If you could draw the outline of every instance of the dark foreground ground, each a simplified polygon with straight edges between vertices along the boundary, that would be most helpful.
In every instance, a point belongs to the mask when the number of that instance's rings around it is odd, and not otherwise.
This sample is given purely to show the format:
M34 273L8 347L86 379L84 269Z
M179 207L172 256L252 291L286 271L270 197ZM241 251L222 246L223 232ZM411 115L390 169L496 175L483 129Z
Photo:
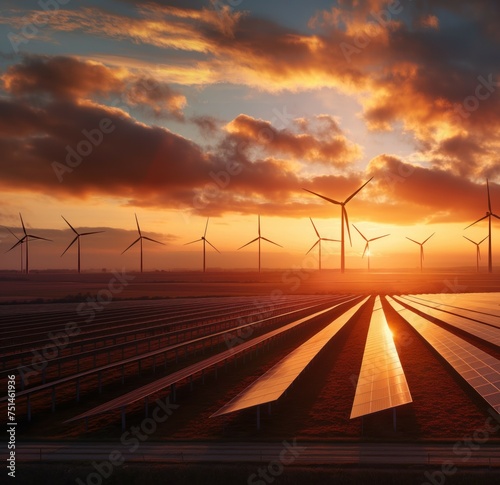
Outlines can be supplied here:
M236 485L240 484L263 485L268 483L292 485L323 485L327 484L344 485L368 484L373 485L425 485L429 484L476 485L498 484L500 479L500 469L461 469L450 475L444 475L440 468L428 469L416 468L379 468L301 467L288 466L279 476L266 475L258 478L259 465L191 465L179 466L151 464L137 465L132 466L124 465L121 469L117 469L101 483L110 485L142 485L157 484L180 485ZM62 485L78 483L100 483L99 481L86 480L95 470L89 465L76 463L60 465L34 464L23 464L18 476L11 482L33 485L43 483L54 485Z

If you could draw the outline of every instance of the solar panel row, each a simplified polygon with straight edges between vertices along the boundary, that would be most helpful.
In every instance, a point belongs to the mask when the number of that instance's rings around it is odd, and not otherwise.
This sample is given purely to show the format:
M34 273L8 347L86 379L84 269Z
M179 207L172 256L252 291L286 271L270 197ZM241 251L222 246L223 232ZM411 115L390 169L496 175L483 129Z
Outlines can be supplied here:
M485 341L500 347L500 328L493 327L467 318L456 314L450 313L444 309L426 305L419 303L414 299L410 297L403 297L405 303L415 309L425 313L430 316L434 317L447 324Z
M401 305L401 303L390 297L386 297L389 303L459 374L496 412L500 412L500 361L491 355L483 351L461 338L444 329Z
M369 297L365 299L345 312L326 327L290 353L238 395L217 411L210 417L215 417L273 401L278 400L288 388L325 346L366 302Z
M442 296L438 295L429 296L423 295L407 295L406 297L423 304L429 305L436 308L487 324L495 327L500 328L500 307L498 310L486 307L482 304L476 303L466 294L456 294L452 295L446 295Z
M395 346L392 334L388 324L378 295L373 310L355 395L351 415L351 419L398 406L412 402L411 396L403 369Z

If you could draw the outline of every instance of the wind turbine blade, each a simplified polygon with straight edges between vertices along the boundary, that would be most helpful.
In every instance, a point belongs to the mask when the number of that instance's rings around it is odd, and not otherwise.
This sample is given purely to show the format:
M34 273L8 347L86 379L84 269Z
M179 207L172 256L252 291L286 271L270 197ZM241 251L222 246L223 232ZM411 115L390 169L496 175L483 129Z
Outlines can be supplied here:
M334 204L338 205L342 205L342 203L333 199L327 197L307 189L302 189L323 199L328 201Z
M308 254L319 244L320 240L318 239L313 245L306 253L306 255Z
M208 216L205 228L204 234L203 238L204 237L205 239L207 231L208 228L209 218Z
M238 248L237 250L239 250L253 243L254 242L258 241L261 238L259 237L256 238L249 242Z
M80 236L92 235L94 234L103 233L106 231L92 231L94 232L81 233Z
M485 216L479 219L465 228L466 229L467 229L472 226L488 218L488 215ZM497 215L496 217L498 217Z
M3 227L7 230L19 241L20 241L20 238L11 230L7 227L5 226L0 226Z
M348 233L350 244L352 247L352 241L351 237L349 224L347 211L344 205L342 205L342 211L344 212L345 222Z
M284 247L282 246L281 245L270 240L264 237L262 237L260 238L266 241L282 248Z
M143 239L149 240L149 241L157 243L162 245L166 245L165 244L161 242L145 236L143 236Z
M77 235L72 241L61 255L61 257L65 254L74 243L78 240L79 236Z
M369 243L367 240L362 257L363 259L365 255L365 254L369 248Z
M139 235L140 236L142 236L141 230L139 224L138 219L136 214L134 214L135 216L137 227Z
M318 237L318 238L322 238L321 237L311 217L310 220L316 233Z
M260 238L261 234L261 230L260 219L260 213L258 216L258 235Z
M424 248L422 243L421 248L421 258L423 262L425 260L424 255Z
M358 193L374 178L372 176L368 181L363 184L363 185L347 198L344 202L344 204L346 204Z
M466 236L462 236L466 239L472 243L476 245L478 245L478 243L477 243L471 239ZM486 236L485 240L487 238ZM484 239L483 240L484 242Z
M28 233L27 237L30 238L39 240L43 240L51 242L54 242L50 239L49 239L33 235L29 235Z
M125 249L121 254L125 253L129 249L138 242L140 241L141 237L139 237L139 238L135 240L132 244Z
M316 232L316 237L317 235L320 240L321 238L321 236L319 234L318 230L317 230L315 225L314 224L313 220L309 217L309 219L314 228L314 232Z
M497 215L493 213L491 213L492 216L498 219L500 219L500 216Z
M480 247L478 243L477 248L477 255L480 261L482 259L481 256Z
M406 238L415 243L419 245L420 245L422 244L408 237L406 237Z
M322 241L338 242L341 242L341 240L338 240L326 238L321 238Z
M488 239L489 236L487 236L479 242L478 245L482 244L486 239Z
M23 231L26 237L26 234L27 236L26 230L23 219L21 213L19 213L21 222L22 224Z
M354 224L353 225L353 226L361 236L364 240L368 242L368 240L366 238Z
M204 240L201 238L184 244L184 245L188 245Z
M369 240L370 242L373 241L386 237L390 236L390 234L387 234L385 235L373 238Z
M214 249L219 253L221 252L212 244L206 239L204 240Z
M426 239L422 244L422 245L426 243L429 239L435 235L435 233L434 233Z
M64 216L61 215L61 216L63 219L68 225L74 233L78 235L78 233L73 227L64 217Z
M25 237L21 238L23 239L19 239L8 251L5 252L9 252L19 245L23 243L24 243L25 239Z
M489 186L489 182L487 179L487 188L488 204L488 209L490 213L492 212L491 203L490 193Z

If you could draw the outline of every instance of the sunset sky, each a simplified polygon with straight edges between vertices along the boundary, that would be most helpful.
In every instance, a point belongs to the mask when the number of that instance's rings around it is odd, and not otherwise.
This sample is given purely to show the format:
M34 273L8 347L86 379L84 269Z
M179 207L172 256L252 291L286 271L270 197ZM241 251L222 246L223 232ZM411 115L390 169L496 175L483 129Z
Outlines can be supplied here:
M76 268L76 247L59 257L74 237L60 215L81 231L102 230L107 232L82 239L82 269L123 267L139 269L138 247L120 254L137 236L134 213L138 215L144 235L165 242L165 246L144 242L144 269L201 269L201 244L182 245L201 236L209 216L208 239L222 254L207 250L208 268L257 268L256 245L235 250L257 236L257 213L262 215L262 234L285 248L263 243L262 267L317 267L313 257L304 256L317 238L308 217L313 218L323 238L340 239L340 208L305 192L304 188L342 201L373 176L373 180L347 205L349 219L369 238L391 234L372 245L372 268L418 268L419 248L405 237L420 240L437 233L425 246L425 267L476 266L476 249L463 235L480 242L487 234L487 220L465 231L465 227L487 213L486 178L490 184L493 212L500 214L500 4L495 0L462 1L452 0L351 0L297 2L253 0L176 1L79 0L3 1L0 15L0 131L1 203L0 224L21 235L19 211L32 232L55 242L35 241L30 247L31 268ZM0 228L0 269L19 269L19 249L4 254L16 241L7 230ZM364 241L351 225L352 247L347 246L346 268L365 268ZM324 243L324 268L339 268L339 243ZM493 220L494 265L500 265L500 221ZM487 257L487 240L482 244L483 270Z

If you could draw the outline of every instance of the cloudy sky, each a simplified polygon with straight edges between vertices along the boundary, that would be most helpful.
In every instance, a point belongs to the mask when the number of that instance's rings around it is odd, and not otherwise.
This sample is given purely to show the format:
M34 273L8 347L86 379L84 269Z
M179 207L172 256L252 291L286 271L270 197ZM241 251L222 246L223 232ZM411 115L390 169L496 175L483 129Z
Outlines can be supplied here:
M500 33L500 5L494 0L463 1L459 0L351 0L294 2L254 0L170 1L87 0L3 1L0 16L0 111L1 223L20 236L19 211L32 232L55 241L33 243L30 255L33 268L73 268L76 263L76 247L59 257L73 237L61 214L78 229L107 231L82 240L83 268L138 267L138 248L120 254L137 236L134 213L138 215L144 234L166 244L145 243L145 269L201 268L201 245L183 245L202 235L209 216L208 240L222 253L208 252L208 267L239 268L256 267L256 247L235 250L257 236L257 214L261 214L263 235L282 245L283 249L263 243L263 267L313 266L313 256L304 256L317 237L308 217L312 217L323 238L340 238L340 208L306 192L304 188L342 201L372 177L371 181L347 206L350 221L369 238L392 234L372 245L372 267L417 267L419 248L405 237L421 240L436 232L426 246L426 266L475 265L475 247L461 236L478 241L488 235L485 221L465 231L464 227L483 216L487 209L485 181L489 178L493 209L500 213ZM19 268L19 249L3 254L16 240L4 229L0 233L1 269ZM364 241L351 226L352 246L347 249L347 267L364 268ZM338 243L325 244L325 267L339 268ZM493 246L498 249L500 231L498 223L493 233Z

